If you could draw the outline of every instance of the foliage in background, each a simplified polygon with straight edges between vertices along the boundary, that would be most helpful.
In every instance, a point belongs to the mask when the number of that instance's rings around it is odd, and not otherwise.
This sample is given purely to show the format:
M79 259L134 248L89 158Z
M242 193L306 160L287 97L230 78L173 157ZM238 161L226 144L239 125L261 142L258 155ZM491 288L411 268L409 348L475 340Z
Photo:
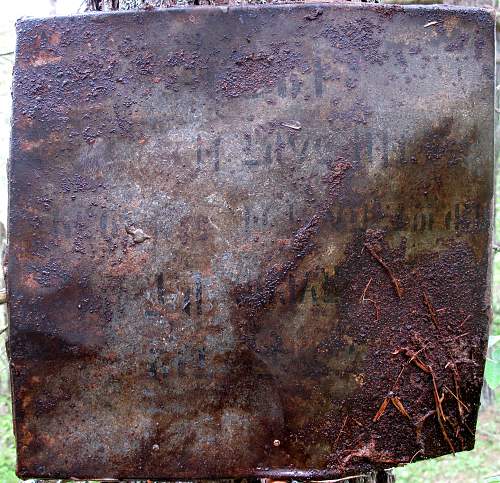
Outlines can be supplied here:
M7 395L3 394L0 398L0 481L3 483L14 483L20 480L14 475L15 459L15 454L14 437L12 431L12 424L9 399ZM3 375L7 369L3 368Z
M492 335L489 340L489 347L484 376L489 386L493 389L495 389L500 386L500 336Z

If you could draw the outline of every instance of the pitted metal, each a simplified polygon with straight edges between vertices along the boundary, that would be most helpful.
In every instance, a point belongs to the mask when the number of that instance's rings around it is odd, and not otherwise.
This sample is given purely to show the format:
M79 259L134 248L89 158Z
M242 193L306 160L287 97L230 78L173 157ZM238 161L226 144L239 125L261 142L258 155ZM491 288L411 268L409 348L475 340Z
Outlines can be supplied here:
M18 23L10 184L8 282L10 321L9 344L19 476L55 478L193 478L254 477L316 479L344 476L472 448L479 400L489 318L489 257L493 162L494 18L480 8L313 5L181 9L23 20Z

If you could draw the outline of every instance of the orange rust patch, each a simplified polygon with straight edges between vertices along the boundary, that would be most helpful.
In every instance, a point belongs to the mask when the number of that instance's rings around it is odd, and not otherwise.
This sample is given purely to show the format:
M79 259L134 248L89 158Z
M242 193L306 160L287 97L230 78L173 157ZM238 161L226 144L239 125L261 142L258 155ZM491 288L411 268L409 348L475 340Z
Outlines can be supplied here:
M29 273L23 280L24 280L24 285L30 289L33 290L38 290L40 286L40 284L35 280L34 275L33 273Z
M55 56L47 52L43 51L42 51L38 53L38 55L31 61L31 65L36 67L60 62L62 58L61 56Z
M105 267L105 274L113 276L122 276L127 274L138 273L142 271L145 264L149 257L148 253L143 253L129 252L128 257L121 262L113 266Z
M24 398L22 398L22 408L25 409L30 405L32 400L32 396L28 394L29 395L24 396Z
M28 152L36 149L40 147L44 142L44 140L31 141L25 140L21 142L21 150L24 151L28 151Z
M60 43L61 37L61 36L60 32L54 31L50 36L49 41L50 45L55 46L56 46Z
M27 129L33 126L33 119L30 117L25 115L21 115L17 121L17 127L21 129Z

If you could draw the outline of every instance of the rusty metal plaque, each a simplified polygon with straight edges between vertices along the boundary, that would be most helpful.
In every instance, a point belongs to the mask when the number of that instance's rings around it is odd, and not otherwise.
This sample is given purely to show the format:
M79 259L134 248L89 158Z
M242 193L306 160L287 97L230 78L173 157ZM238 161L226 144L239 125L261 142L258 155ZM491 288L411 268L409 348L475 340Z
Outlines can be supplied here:
M317 479L349 475L473 448L489 319L489 261L493 160L494 26L492 14L479 8L312 5L180 9L19 21L18 26L10 184L8 283L10 319L9 341L19 476L62 478L188 478L255 477Z

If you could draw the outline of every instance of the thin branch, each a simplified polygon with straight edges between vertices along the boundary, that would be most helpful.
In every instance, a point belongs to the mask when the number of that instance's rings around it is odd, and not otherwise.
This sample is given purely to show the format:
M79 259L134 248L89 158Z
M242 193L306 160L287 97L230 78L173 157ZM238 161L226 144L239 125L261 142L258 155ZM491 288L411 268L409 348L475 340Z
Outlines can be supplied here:
M400 285L400 281L396 278L391 269L388 265L371 245L365 242L365 246L368 250L374 259L384 268L388 275L390 279L399 298L401 298L403 294L403 290Z
M423 300L426 307L429 313L429 315L435 327L435 328L439 330L439 326L437 317L437 313L431 302L429 297L427 293L425 291L423 294Z

